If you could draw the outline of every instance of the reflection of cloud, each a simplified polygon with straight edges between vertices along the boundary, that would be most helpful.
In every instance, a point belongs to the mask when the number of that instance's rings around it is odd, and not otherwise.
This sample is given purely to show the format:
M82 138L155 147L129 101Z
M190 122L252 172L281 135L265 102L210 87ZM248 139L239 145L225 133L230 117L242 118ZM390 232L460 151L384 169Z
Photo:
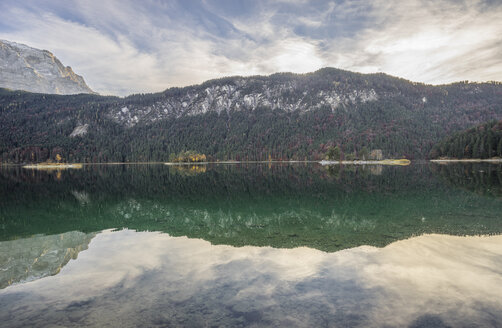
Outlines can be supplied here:
M210 324L228 326L256 324L260 326L292 325L299 326L321 326L328 322L332 325L351 326L393 326L418 325L429 322L455 326L464 325L484 325L502 321L500 293L502 293L502 270L499 265L502 257L502 236L484 237L457 237L438 235L428 235L397 242L382 249L366 246L333 253L326 253L308 248L282 249L247 247L214 246L202 240L170 237L160 233L105 232L94 238L89 249L65 267L59 275L28 284L14 286L0 292L0 319L13 318L17 320L13 326L41 320L49 325L59 319L58 324L76 323L97 326L109 323L129 325L152 323L159 325L196 325ZM61 317L60 313L66 313L69 318ZM9 318L8 313L17 313Z
M244 3L236 1L109 1L104 2L86 1L69 2L60 0L27 3L11 0L0 2L0 38L23 42L35 47L52 50L65 64L72 65L76 72L83 75L90 86L99 92L123 95L134 92L160 91L170 86L182 86L201 82L208 79L230 75L270 74L278 71L307 72L327 65L362 72L385 72L421 82L441 83L459 80L499 80L502 73L502 44L500 40L502 6L495 1L470 1L466 2L409 0L405 2L396 0L356 1L274 1L255 1Z
M438 316L445 312L450 325L461 326L468 322L477 322L481 327L483 321L487 319L486 314L495 309L500 310L502 303L499 296L502 291L502 268L499 263L502 258L502 236L492 237L459 237L439 235L429 235L396 242L378 251L374 256L366 257L361 273L361 277L365 288L383 288L387 302L376 303L372 312L377 322L384 320L394 322L396 326L404 326L417 317L417 310ZM406 306L399 307L399 300L405 300ZM400 316L394 315L398 309ZM498 320L502 320L502 316L498 315ZM457 317L447 317L453 314Z

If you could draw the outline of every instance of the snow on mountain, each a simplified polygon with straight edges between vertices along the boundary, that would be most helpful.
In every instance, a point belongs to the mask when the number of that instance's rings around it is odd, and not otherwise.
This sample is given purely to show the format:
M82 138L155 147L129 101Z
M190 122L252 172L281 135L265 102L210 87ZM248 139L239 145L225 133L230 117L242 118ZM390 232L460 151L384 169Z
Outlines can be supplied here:
M217 83L207 86L197 86L184 88L182 92L172 95L167 95L158 100L146 104L130 103L126 106L112 108L109 115L111 119L130 128L140 122L148 123L168 118L177 118L185 116L195 116L209 112L228 113L232 111L253 110L261 107L288 112L298 111L303 113L323 107L327 107L334 111L338 107L379 100L379 96L373 88L361 89L353 89L349 91L342 91L333 86L326 89L307 92L304 85L299 85L298 81L293 80L289 81L275 82L265 78L235 78L225 83Z

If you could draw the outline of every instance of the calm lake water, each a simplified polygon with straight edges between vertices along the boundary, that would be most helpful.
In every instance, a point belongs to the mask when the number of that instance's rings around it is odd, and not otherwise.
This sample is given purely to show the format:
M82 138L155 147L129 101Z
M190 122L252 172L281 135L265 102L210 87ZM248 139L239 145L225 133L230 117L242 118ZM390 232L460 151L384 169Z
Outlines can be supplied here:
M76 326L165 327L242 327L285 326L304 327L502 327L502 166L490 164L416 164L406 167L357 166L331 167L300 164L270 164L183 166L149 165L86 166L81 170L36 171L19 168L0 168L0 327L72 327Z

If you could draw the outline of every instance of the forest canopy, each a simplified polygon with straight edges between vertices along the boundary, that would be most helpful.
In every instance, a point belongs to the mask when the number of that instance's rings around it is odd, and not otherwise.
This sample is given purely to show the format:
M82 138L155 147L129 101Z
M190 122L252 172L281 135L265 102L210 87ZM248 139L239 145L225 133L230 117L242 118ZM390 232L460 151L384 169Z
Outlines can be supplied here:
M430 153L430 158L435 159L444 157L448 158L467 159L486 159L496 157L502 157L502 121L494 121L494 120L454 134L444 139L433 147Z

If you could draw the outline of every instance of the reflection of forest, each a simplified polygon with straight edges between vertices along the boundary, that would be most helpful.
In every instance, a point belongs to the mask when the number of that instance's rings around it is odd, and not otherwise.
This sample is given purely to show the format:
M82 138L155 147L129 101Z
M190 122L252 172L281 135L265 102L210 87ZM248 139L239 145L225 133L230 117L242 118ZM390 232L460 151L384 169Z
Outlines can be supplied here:
M178 173L184 175L196 175L201 173L205 173L207 169L207 165L187 164L182 164L178 165L170 165L170 170L174 173Z
M364 178L370 175L382 175L383 171L383 165L328 165L323 167L326 171L328 176L339 180L342 176L344 172L349 172Z
M324 167L314 164L272 164L264 163L262 164L183 165L166 166L162 165L151 165L129 166L125 165L113 166L102 165L88 166L82 171L63 171L58 184L55 172L24 170L20 168L0 169L0 180L2 184L0 195L9 197L13 185L15 190L33 194L40 194L65 190L84 189L89 192L111 193L120 195L164 193L174 197L194 196L211 197L214 193L231 197L252 193L275 193L300 194L323 192L335 189L339 191L356 189L370 191L377 189L390 191L403 189L402 179L423 187L432 181L423 178L423 174L430 175L426 167L416 167L412 170L408 168L384 168L380 166L332 166ZM192 173L205 173L209 174L199 175L195 180Z
M365 244L383 246L394 241L423 233L474 234L499 233L501 229L499 220L502 207L500 200L460 190L437 179L426 165L403 167L383 167L375 172L373 167L353 166L339 166L328 168L310 164L265 164L215 165L204 166L203 174L187 172L166 165L116 166L88 166L78 171L64 171L59 180L50 172L33 172L17 169L0 170L0 219L3 228L0 232L0 239L5 240L35 234L53 234L76 230L86 232L92 232L110 228L126 228L138 230L161 231L177 236L200 238L219 244L285 247L308 246L327 251L331 251Z
M438 164L432 165L431 170L450 184L456 187L462 188L483 195L498 197L502 197L502 164L472 163L459 163L455 164Z

